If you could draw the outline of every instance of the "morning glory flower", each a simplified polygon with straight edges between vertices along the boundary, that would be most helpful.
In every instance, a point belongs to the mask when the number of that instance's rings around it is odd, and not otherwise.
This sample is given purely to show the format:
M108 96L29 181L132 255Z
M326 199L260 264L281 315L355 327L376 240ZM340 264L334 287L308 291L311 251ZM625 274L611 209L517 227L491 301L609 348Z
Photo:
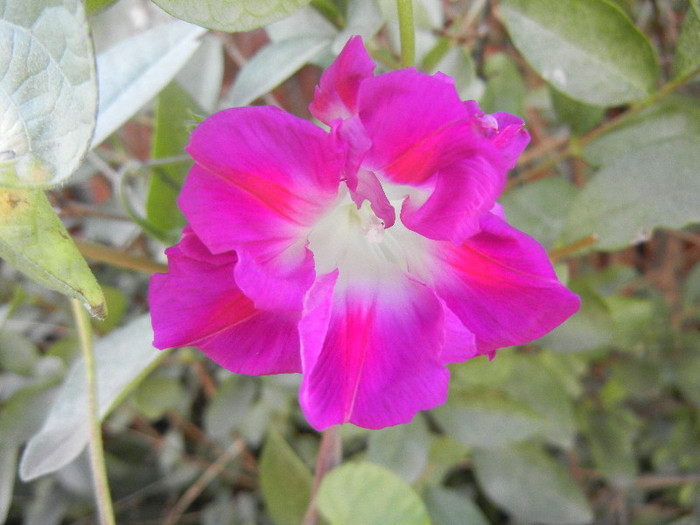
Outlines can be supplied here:
M578 309L579 299L558 281L545 251L534 239L508 225L496 200L505 185L505 177L530 139L521 119L505 113L485 115L474 102L461 102L450 77L440 74L426 75L411 68L378 75L359 37L354 37L322 77L310 110L325 128L272 107L233 108L210 116L193 131L187 150L195 161L178 201L189 223L179 244L167 250L170 271L152 276L150 298L156 348L194 346L228 370L245 374L301 373L300 404L310 424L317 429L347 422L373 429L407 422L419 411L432 408L447 400L449 364L481 355L494 356L497 348L528 343L558 326Z

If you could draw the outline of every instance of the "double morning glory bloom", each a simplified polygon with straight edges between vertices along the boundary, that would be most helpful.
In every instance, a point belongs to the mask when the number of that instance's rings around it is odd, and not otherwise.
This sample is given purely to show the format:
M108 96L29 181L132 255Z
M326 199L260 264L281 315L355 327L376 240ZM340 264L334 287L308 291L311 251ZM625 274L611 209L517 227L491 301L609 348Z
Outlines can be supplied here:
M195 162L178 201L189 223L179 244L167 250L170 271L152 276L150 299L156 348L194 346L228 370L249 375L303 373L299 401L310 424L318 430L347 421L369 429L409 422L417 412L445 402L450 374L445 365L483 355L493 357L498 348L527 343L553 329L578 310L579 299L558 281L544 250L534 239L508 225L496 200L505 185L505 177L530 139L521 119L505 113L485 115L474 102L461 102L450 77L440 74L429 76L411 68L374 76L374 66L359 37L354 37L322 77L310 109L327 130L273 107L232 108L210 116L193 131L187 150Z

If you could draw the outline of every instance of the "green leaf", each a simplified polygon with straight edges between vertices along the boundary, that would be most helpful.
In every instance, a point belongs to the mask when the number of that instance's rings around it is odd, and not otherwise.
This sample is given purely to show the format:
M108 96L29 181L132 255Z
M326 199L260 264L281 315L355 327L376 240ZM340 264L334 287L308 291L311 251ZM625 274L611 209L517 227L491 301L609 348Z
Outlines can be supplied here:
M0 368L3 371L25 376L31 376L39 356L39 351L35 345L25 336L19 333L3 328L0 332Z
M187 402L182 402L188 397L179 377L169 377L165 375L154 373L142 381L136 389L131 399L139 412L146 418L152 421L159 420L171 407L180 412Z
M197 111L196 105L187 92L175 82L171 82L159 95L155 113L155 127L152 144L152 158L156 159L182 155L189 138L188 124L192 121L192 112ZM176 201L192 162L188 160L152 167L146 206L146 220L166 235L160 240L167 240L167 234L180 230L186 222L184 216L177 206Z
M45 187L55 185L67 179L79 166L88 148L95 124L97 97L94 57L83 5L80 0L0 0L0 39L4 50L0 55L0 109L2 120L0 127L0 186L19 187Z
M673 358L671 364L675 382L679 389L687 399L700 409L700 389L697 388L697 378L700 377L700 346L697 346L700 340L694 341L696 346L687 348Z
M92 142L92 147L97 146L135 114L140 108L158 94L174 77L197 49L201 43L199 39L207 30L179 21L160 26L123 41L103 52L97 58L99 89L99 107L95 132Z
M256 383L253 378L240 375L233 375L221 383L205 409L204 416L204 427L208 435L218 442L224 444L229 443L232 438L234 429L243 421L256 395Z
M271 430L265 443L260 462L260 484L267 506L268 513L276 525L296 525L302 522L311 498L313 479L311 472L281 436L276 431Z
M587 145L583 151L584 156L587 161L597 166L613 163L623 155L646 146L653 146L662 141L673 138L681 138L691 136L700 137L700 104L696 97L675 95L641 112L610 132Z
M605 165L583 189L573 202L562 237L564 245L590 235L596 235L598 240L594 247L601 250L613 250L646 241L654 229L660 227L679 228L700 220L700 135L670 139L634 149Z
M522 445L505 448L481 449L475 450L473 457L476 478L490 500L521 521L555 525L566 524L586 524L592 521L593 515L585 498L566 469L536 445Z
M430 525L430 519L424 504L420 498L408 484L395 474L375 464L364 462L362 463L348 463L338 467L325 476L318 491L317 500L319 511L332 525Z
M486 59L484 67L484 73L487 79L485 91L479 102L480 108L486 113L493 113L499 111L506 112L525 117L525 103L526 87L516 63L505 53L495 53Z
M84 360L80 359L75 363L56 396L48 416L40 432L31 439L25 449L20 465L20 476L26 481L57 470L74 460L88 443L88 420ZM134 320L97 341L94 349L98 391L98 410L101 420L142 380L165 354L154 349L151 344L153 336L149 315L145 315Z
M550 96L554 110L559 118L564 122L569 125L573 134L579 136L584 134L600 123L605 114L606 109L582 103L569 97L550 85Z
M503 205L506 216L510 224L535 238L547 249L552 248L560 235L568 212L577 190L573 185L558 177L548 177L517 188L504 195L499 201Z
M89 16L94 15L100 12L105 9L112 4L116 2L116 0L86 0L85 3L87 13Z
M106 315L105 301L102 291L82 256L53 210L49 201L41 190L28 190L0 188L0 255L9 263L43 286L79 300L84 303L93 316L102 317Z
M454 490L434 486L428 488L424 497L425 502L431 517L433 525L489 525L487 520L474 502L466 496Z
M44 383L31 385L15 392L9 399L5 401L0 416L0 444L18 446L23 444L39 431L48 412L48 408L56 394L56 388L50 388L50 380L48 385Z
M566 391L563 384L558 380L540 363L539 356L533 355L516 355L516 367L517 373L512 375L505 388L512 398L524 403L541 417L538 431L541 436L549 442L565 449L573 447L576 430L575 425L573 404Z
M115 287L104 285L101 288L104 295L109 316L105 320L101 321L93 320L92 325L94 331L99 334L103 335L113 330L122 324L123 319L129 307L128 299L123 291Z
M692 0L687 10L683 23L681 32L678 38L674 59L673 70L673 79L681 78L696 71L700 66L700 2L697 0Z
M658 73L656 57L650 42L632 23L622 10L605 0L537 0L504 0L499 4L502 16L515 46L538 73L556 88L572 98L592 105L613 106L645 98L654 91Z
M7 518L10 507L12 503L12 497L14 490L14 486L16 474L16 468L19 449L15 446L4 442L0 442L0 523L5 523Z
M591 452L597 468L614 486L627 487L633 483L637 475L637 469L634 444L639 426L630 413L624 410L605 411L600 409L591 408L584 413L585 421L583 426L591 448Z
M230 32L247 31L267 25L288 15L307 4L311 0L266 0L253 2L245 0L153 0L156 4L172 15L183 20L211 29Z
M328 48L333 40L324 36L300 36L269 44L255 55L250 61L243 66L230 92L226 98L225 104L235 107L247 105L273 89L286 80L308 62Z
M421 418L415 418L411 423L389 427L370 433L368 444L367 459L371 462L387 468L400 476L409 483L415 482L425 471L428 464L428 456L431 439L424 422Z
M615 295L604 299L614 322L613 345L623 350L632 350L654 330L652 321L654 314L653 302L649 299L629 296Z
M509 398L496 390L480 394L483 399L478 399L478 394L459 396L451 396L448 403L433 410L432 414L447 434L458 442L468 446L493 447L501 447L509 443L523 441L537 434L541 427L541 417L527 406Z
M538 345L557 351L578 351L598 349L608 346L613 340L614 326L607 304L593 290L577 287L573 281L569 287L581 297L581 308L577 313L550 333L538 340Z
M455 82L455 87L462 99L476 98L472 93L476 90L477 78L476 67L472 57L465 46L453 45L449 38L440 38L434 47L423 59L421 70L433 74L439 71L453 78Z

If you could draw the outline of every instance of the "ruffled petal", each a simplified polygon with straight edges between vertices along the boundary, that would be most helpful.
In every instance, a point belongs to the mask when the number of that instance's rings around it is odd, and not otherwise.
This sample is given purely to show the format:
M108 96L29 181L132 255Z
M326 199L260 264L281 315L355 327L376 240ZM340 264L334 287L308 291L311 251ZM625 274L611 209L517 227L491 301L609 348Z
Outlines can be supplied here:
M193 133L187 149L196 162L187 179L178 202L197 235L213 253L236 250L241 261L237 270L239 287L261 308L301 308L303 295L313 281L313 260L305 245L309 229L336 200L344 158L343 150L330 135L312 124L292 116L276 108L236 108L219 113L204 121ZM267 282L245 277L249 275L267 275ZM273 289L267 285L275 281L283 288Z
M246 193L259 206L292 223L306 226L327 207L337 194L344 157L344 152L331 135L309 122L298 118L274 107L231 108L213 115L196 127L186 149L198 165Z
M473 122L467 120L468 114L453 85L435 77L419 73L412 68L384 74L365 81L360 87L358 102L359 117L372 143L363 163L366 168L396 184L406 184L417 186L425 183L440 169L462 159L475 150L479 136Z
M249 298L261 309L294 308L301 310L304 295L314 279L313 256L306 247L307 227L290 221L274 211L260 204L258 200L224 178L195 165L189 173L178 202L193 229L208 249L215 254L238 249L239 263L236 268L236 277L238 285Z
M480 216L492 209L505 184L506 171L492 149L486 148L485 151L474 154L468 158L441 170L437 176L435 187L427 200L421 205L417 205L410 196L405 200L401 212L401 219L406 227L430 239L445 240L459 244L480 230Z
M524 120L512 114L501 112L490 114L484 114L480 109L475 101L465 101L465 106L469 114L479 122L484 133L491 141L500 153L506 164L507 169L512 169L530 140L530 136L525 127Z
M372 77L375 65L365 50L361 37L355 36L350 39L332 65L324 72L316 89L314 99L309 107L312 115L328 125L333 121L339 118L347 118L357 112L357 96L360 85L365 79Z
M394 207L390 203L384 191L382 184L374 173L362 169L358 174L357 179L357 183L350 193L353 201L359 209L365 199L369 201L371 209L377 217L383 221L385 228L389 228L395 224L396 214Z
M445 337L443 309L432 291L422 285L403 276L383 279L381 283L354 281L332 285L335 275L316 284L307 298L307 308L299 326L304 374L299 400L311 425L320 430L331 425L349 422L365 428L380 428L409 422L418 411L432 408L446 400L449 372L440 362L440 352Z
M475 356L479 355L476 342L476 338L474 334L466 328L462 322L447 306L443 304L445 320L444 322L445 340L440 353L440 362L444 364L463 362Z
M235 372L256 375L295 372L300 372L299 341L297 327L301 312L287 311L269 312L257 310L250 299L241 292L234 279L234 267L238 261L235 252L212 255L188 227L179 244L167 250L169 265L169 273L152 275L149 293L152 322L155 335L154 346L161 349L185 346L195 346L220 365Z
M432 269L432 276L437 294L476 337L479 354L491 354L498 348L527 343L549 332L577 311L580 303L579 297L569 291L558 281L545 251L534 239L515 229L494 214L485 214L482 218L483 231L459 246L441 242L434 245L435 260Z
M491 139L494 144L501 153L507 164L508 169L512 169L515 165L518 159L530 141L530 136L528 132L524 127L524 121L516 116L506 113L495 113L491 116L495 118L498 124L498 133Z

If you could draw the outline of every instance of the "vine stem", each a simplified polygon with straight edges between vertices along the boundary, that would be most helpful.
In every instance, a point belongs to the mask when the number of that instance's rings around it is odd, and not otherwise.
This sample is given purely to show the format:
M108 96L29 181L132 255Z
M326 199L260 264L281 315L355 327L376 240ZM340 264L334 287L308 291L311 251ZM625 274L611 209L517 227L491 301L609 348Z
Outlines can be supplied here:
M397 4L399 20L402 64L403 67L410 67L415 65L415 33L413 7L413 0L397 0Z
M113 248L99 244L73 239L74 242L83 256L99 262L126 269L139 271L147 273L164 273L168 271L168 266L144 257L134 256Z
M79 337L79 341L85 362L86 380L88 407L90 459L93 476L93 483L101 525L116 525L106 470L100 422L98 410L96 372L92 341L92 332L88 315L79 301L71 298L73 313Z
M303 525L317 525L319 522L319 516L317 506L317 493L322 480L327 473L340 464L342 452L342 445L339 432L341 425L336 425L323 430L316 466L314 481L310 503L303 521Z

